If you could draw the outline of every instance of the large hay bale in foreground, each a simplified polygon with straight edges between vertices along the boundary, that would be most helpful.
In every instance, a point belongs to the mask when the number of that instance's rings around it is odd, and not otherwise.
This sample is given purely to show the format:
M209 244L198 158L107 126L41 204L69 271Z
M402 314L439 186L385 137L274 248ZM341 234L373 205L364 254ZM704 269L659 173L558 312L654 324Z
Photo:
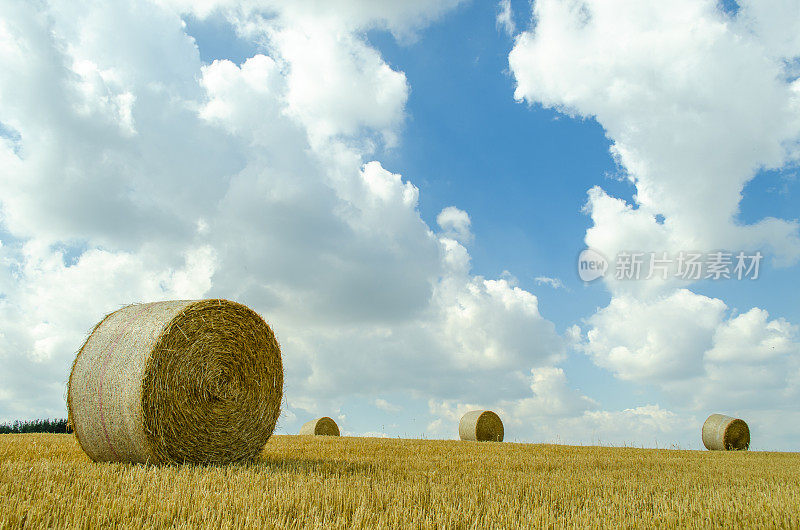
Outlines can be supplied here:
M300 435L312 435L335 436L340 436L339 428L333 419L329 417L322 417L320 418L314 419L304 423L299 432Z
M710 450L748 450L750 443L750 434L748 426L743 420L720 414L711 414L704 423L702 429L702 440L705 447Z
M224 300L170 301L130 305L106 316L94 329L77 354L69 379L68 404L70 421L81 447L93 460L148 463L186 462L219 464L249 460L258 455L272 433L279 415L283 385L283 371L279 345L272 331L259 315L244 305Z
M499 416L494 412L487 410L475 410L466 413L460 420L459 429L459 435L461 440L477 441L495 441L502 442L504 437L504 431L503 424Z

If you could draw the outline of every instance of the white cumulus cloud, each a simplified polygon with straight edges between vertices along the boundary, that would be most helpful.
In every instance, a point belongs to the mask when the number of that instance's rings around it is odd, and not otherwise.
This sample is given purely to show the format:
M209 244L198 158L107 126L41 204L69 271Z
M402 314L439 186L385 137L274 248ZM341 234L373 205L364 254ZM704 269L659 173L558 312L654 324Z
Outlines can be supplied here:
M768 3L743 0L736 16L723 12L715 0L677 0L669 3L632 0L537 0L532 7L532 29L519 34L508 60L516 81L515 99L550 108L572 117L597 120L612 143L611 153L635 190L632 202L612 196L598 185L589 190L585 210L593 221L585 236L585 244L612 259L620 252L667 252L673 259L681 251L762 251L774 265L793 265L800 259L798 220L766 217L748 225L737 218L745 187L761 169L781 169L797 163L800 137L800 83L796 61L800 54L800 10L794 1ZM595 362L620 378L659 388L669 405L689 413L710 410L772 414L795 402L799 357L797 327L781 317L771 319L765 309L756 307L734 315L723 300L691 292L691 282L672 278L635 281L617 281L613 269L604 278L612 297L610 303L588 318L579 347ZM587 420L607 422L603 414L587 411Z
M444 235L453 239L464 245L469 244L473 239L473 235L471 231L471 220L468 213L455 207L451 206L443 209L438 215L436 219L437 223L442 230Z
M621 250L769 249L775 257L791 264L800 257L800 241L797 222L767 218L755 224L742 226L735 218L744 186L761 167L777 168L794 159L800 131L800 82L782 75L786 61L800 52L800 48L780 48L785 55L775 56L775 47L763 41L762 33L754 33L728 21L711 0L683 0L667 3L626 0L581 1L541 0L533 5L535 29L521 33L508 59L517 82L515 98L564 111L569 115L595 118L613 141L612 152L636 188L635 207L615 203L601 189L592 190L587 207L595 224L586 234L586 243L611 257ZM664 217L663 224L656 221L658 213Z
M531 395L530 369L546 370L564 359L565 347L553 324L540 315L537 297L508 280L473 276L465 243L471 238L468 213L452 208L441 215L437 233L419 217L419 190L406 176L374 159L377 145L395 142L404 120L409 88L405 73L388 65L363 34L373 27L408 35L459 2L243 2L104 2L89 5L57 1L36 5L5 3L0 8L0 120L5 130L16 131L15 141L0 142L0 203L3 241L0 250L0 311L3 317L0 420L63 414L65 386L72 358L88 332L103 315L127 303L176 298L222 297L243 302L260 312L274 328L282 347L286 377L287 429L308 413L332 414L347 398L364 399L387 411L398 405L374 397L412 392L432 399L513 403ZM223 59L204 64L181 16L189 11L198 16L224 17L262 51L238 64Z

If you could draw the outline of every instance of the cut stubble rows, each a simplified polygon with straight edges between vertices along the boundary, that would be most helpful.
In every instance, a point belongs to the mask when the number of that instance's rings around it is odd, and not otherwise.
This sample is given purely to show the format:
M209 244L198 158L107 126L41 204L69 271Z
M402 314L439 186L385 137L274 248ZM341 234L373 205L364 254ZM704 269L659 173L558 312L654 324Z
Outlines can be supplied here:
M475 528L544 525L589 527L650 526L683 526L800 527L800 453L719 452L452 441L334 437L273 436L255 462L223 466L179 465L161 466L91 462L71 435L0 435L0 492L4 500L0 526L166 526L251 527L255 526L348 528L357 527Z

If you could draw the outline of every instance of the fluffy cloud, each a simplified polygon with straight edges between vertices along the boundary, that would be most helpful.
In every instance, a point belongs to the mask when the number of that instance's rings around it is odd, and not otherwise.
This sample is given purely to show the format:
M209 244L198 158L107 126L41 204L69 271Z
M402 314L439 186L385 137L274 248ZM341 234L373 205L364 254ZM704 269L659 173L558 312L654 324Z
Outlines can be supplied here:
M553 367L546 367L539 369L532 369L529 380L532 396L505 405L513 412L513 421L518 424L531 423L539 423L546 418L561 418L574 416L590 409L597 408L597 403L579 393L570 387L567 381L566 375L561 368Z
M612 142L611 152L635 189L633 204L609 194L598 186L589 190L585 209L592 221L584 243L613 259L620 251L667 252L673 259L679 251L761 250L778 264L791 265L800 258L797 220L766 218L748 226L737 219L744 186L763 168L781 168L797 162L800 136L800 83L796 57L800 56L800 10L795 2L742 1L737 15L725 14L714 0L681 0L669 3L628 0L538 0L532 7L532 29L518 35L508 61L516 79L515 99L553 108L569 116L596 119ZM586 331L578 346L598 364L622 379L647 384L661 391L669 404L691 412L710 409L773 413L796 401L800 352L796 326L757 307L735 316L723 301L694 293L676 279L619 282L612 272L604 277L613 299L585 322ZM585 419L607 423L605 413L587 412Z
M537 298L530 293L512 285L506 280L486 280L477 276L464 282L450 277L438 285L435 294L441 326L441 342L457 346L452 352L462 365L478 368L509 369L524 363L549 364L563 359L563 347L552 323L540 317Z
M592 327L587 334L586 350L597 364L611 370L623 379L636 380L664 381L698 375L702 370L702 353L711 347L714 332L721 323L726 306L722 301L697 295L687 290L679 290L668 296L652 301L642 301L631 296L615 296L609 305L596 313L587 321Z
M445 236L453 239L464 245L469 244L473 239L473 235L471 231L471 220L468 213L455 207L450 206L443 209L436 218L437 223L444 232Z
M332 149L326 144L320 151L310 151L305 129L281 105L288 87L274 60L259 54L238 67L227 61L217 61L203 69L202 83L207 88L207 101L199 112L216 127L229 132L254 149L242 151L248 162L243 170L232 176L214 219L207 221L207 238L214 241L226 274L219 274L214 285L221 290L258 305L265 304L302 324L321 318L335 322L373 320L420 311L430 297L432 279L439 270L439 249L433 234L420 219L416 209L418 193L415 187L374 161L364 164L358 153L343 147ZM240 234L233 241L228 234ZM251 109L262 109L256 116Z
M553 107L573 116L592 117L602 124L613 143L612 151L636 188L636 208L616 204L599 189L590 193L587 207L595 225L587 232L586 243L610 256L639 244L642 250L711 249L770 249L776 257L790 263L800 258L800 241L797 222L768 219L747 227L735 222L742 190L758 169L780 167L796 154L795 146L800 134L800 82L784 76L785 62L800 52L795 40L781 38L780 45L764 42L765 10L749 6L745 12L755 12L755 33L740 23L731 23L712 0L682 0L668 4L628 0L588 1L540 0L534 6L535 29L520 34L508 60L517 80L516 99ZM656 214L664 215L663 224L657 221Z
M406 391L445 400L515 403L531 396L530 369L543 373L564 358L564 345L552 323L540 316L537 298L508 280L472 276L466 244L471 237L468 214L452 208L439 214L440 232L426 225L418 211L418 188L371 157L377 145L392 142L403 122L409 83L402 72L392 69L363 38L365 28L386 27L400 34L415 29L457 3L340 2L260 2L141 3L134 7L111 2L80 6L66 2L0 7L0 124L14 133L0 143L2 227L0 305L5 324L0 342L2 361L0 419L63 413L63 391L72 357L90 328L106 313L130 302L175 298L223 297L242 301L262 313L276 330L284 354L289 424L298 421L302 411L331 413L347 398L364 397L386 410L394 406L373 396ZM245 37L257 40L263 52L237 64L223 59L204 65L180 15L194 9L199 16L227 16Z
M390 403L386 400L382 398L376 398L374 402L376 407L384 411L392 413L402 411L402 407Z
M287 99L288 109L306 128L314 144L336 136L351 136L369 130L378 130L388 144L394 144L394 129L403 119L403 111L408 95L408 88L405 75L390 68L382 59L377 51L367 46L363 39L352 34L328 31L315 25L308 28L290 28L273 31L269 28L272 47L289 67Z
M654 301L642 301L629 296L615 297L607 307L601 309L588 319L589 331L580 347L599 365L612 371L622 379L650 383L665 391L672 404L698 411L721 407L727 410L759 409L768 410L791 408L800 392L800 337L798 327L781 318L770 319L766 310L756 308L731 317L724 302L683 290L679 290Z
M0 360L3 366L0 382L5 391L0 397L0 415L4 420L25 417L62 416L64 411L63 395L70 368L76 352L93 323L100 321L104 315L128 303L161 299L200 298L208 291L216 265L215 250L206 246L191 248L184 254L182 264L176 268L166 267L151 253L110 252L95 248L87 250L68 266L64 250L54 250L34 240L22 245L17 249L9 245L0 248L0 316L4 323L0 339Z
M290 403L309 412L317 412L322 398L340 404L346 394L368 396L388 392L416 391L441 399L459 402L473 400L494 405L502 402L512 404L531 395L531 383L525 375L532 369L547 369L564 358L565 345L552 324L540 315L536 297L504 280L490 280L469 275L467 250L456 242L445 238L441 242L445 270L435 283L430 301L415 318L390 324L385 320L366 327L362 318L314 329L305 329L308 318L282 327L293 330L289 342L283 343L287 353L287 371L296 374L297 393L305 399L290 398ZM320 399L306 399L315 395Z
M5 5L0 40L0 57L6 73L0 80L0 121L19 133L19 149L0 148L3 223L15 237L67 242L89 238L107 248L134 247L154 238L174 241L191 238L196 228L196 212L210 209L224 188L225 176L239 165L226 139L211 134L197 123L201 120L184 102L198 97L203 93L193 78L201 64L192 40L184 33L180 19L146 9L138 16L117 16L104 5L95 9L69 11L68 4L54 5L48 15L21 4ZM135 41L152 31L162 35L166 52L148 45L132 47L121 44L128 35ZM186 174L203 186L186 186ZM182 249L173 255L178 260Z
M796 56L800 46L800 35L797 31L798 24L800 24L800 5L790 0L779 0L768 3L760 2L756 0L738 0L739 10L733 23L737 26L739 30L753 34L765 48L770 55L777 58L784 58ZM790 64L786 64L790 73L797 73Z

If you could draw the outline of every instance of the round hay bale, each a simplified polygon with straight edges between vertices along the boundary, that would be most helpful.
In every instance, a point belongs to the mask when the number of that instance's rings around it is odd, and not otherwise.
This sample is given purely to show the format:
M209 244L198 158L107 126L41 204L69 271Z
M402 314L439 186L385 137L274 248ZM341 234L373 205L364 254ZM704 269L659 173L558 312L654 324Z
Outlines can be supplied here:
M302 435L307 435L340 436L339 428L333 419L329 417L322 417L320 418L314 419L307 422L301 427L299 434Z
M710 450L748 450L750 443L750 432L747 424L743 420L720 414L711 414L704 423L702 429L702 440L705 447Z
M279 345L272 331L259 315L244 305L224 300L170 301L130 305L108 315L96 326L77 354L70 376L68 394L69 421L82 448L93 460L158 464L176 462L221 464L248 460L257 456L273 432L280 410L283 386L283 370Z
M466 413L460 420L459 429L459 435L461 440L477 441L495 441L502 442L504 437L504 431L503 424L499 416L494 412L487 410L475 410Z

